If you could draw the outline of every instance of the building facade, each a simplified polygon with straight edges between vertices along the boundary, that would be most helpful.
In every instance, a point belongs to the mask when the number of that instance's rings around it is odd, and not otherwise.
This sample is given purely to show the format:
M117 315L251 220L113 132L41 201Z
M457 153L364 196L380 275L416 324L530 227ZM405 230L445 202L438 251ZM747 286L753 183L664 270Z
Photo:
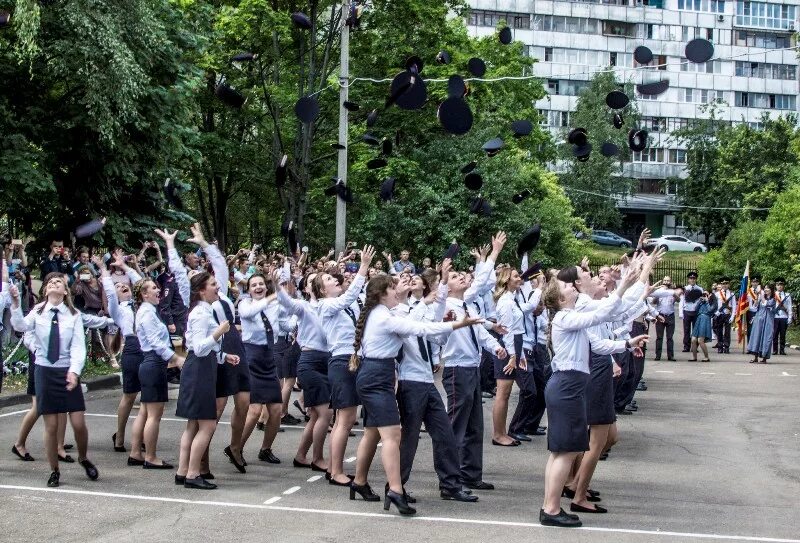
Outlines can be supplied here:
M627 233L649 227L654 235L685 234L674 198L686 173L686 151L670 139L670 132L703 115L702 106L717 99L720 104L719 117L732 122L745 122L757 127L764 113L774 116L797 112L798 78L798 58L793 35L798 26L800 0L785 0L781 3L729 0L469 0L471 10L467 22L471 34L480 36L494 33L500 21L506 21L516 40L524 43L526 54L538 59L533 72L543 80L549 95L536 103L543 125L560 137L570 125L570 114L576 107L578 96L596 71L612 68L621 82L646 83L669 78L670 88L660 96L636 95L643 127L650 132L650 147L641 153L632 153L623 173L637 180L633 193L617 201L624 217L623 231ZM687 62L684 55L685 45L694 38L704 38L714 43L714 59L701 65ZM654 56L649 69L640 69L632 54L638 45L649 47Z

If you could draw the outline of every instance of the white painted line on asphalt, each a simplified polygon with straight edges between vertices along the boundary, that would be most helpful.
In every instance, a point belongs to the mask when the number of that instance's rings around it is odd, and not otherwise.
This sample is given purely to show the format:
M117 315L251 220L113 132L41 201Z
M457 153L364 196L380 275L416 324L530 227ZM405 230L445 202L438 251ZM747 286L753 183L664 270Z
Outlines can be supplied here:
M700 375L715 375L715 372L700 372Z
M314 482L322 478L322 476L320 475L316 475L307 479L307 482Z
M21 410L7 413L3 414L0 414L0 418L12 416L27 413L29 409L24 409L26 410Z
M796 377L798 375L789 374L788 372L784 371L783 373L782 371L782 376Z
M666 373L671 374L675 372L671 370L670 370L655 370L656 373Z
M301 489L301 487L299 486L294 486L288 489L283 492L284 495L289 495L294 493Z
M345 463L350 463L355 461L356 459L356 457L354 456L352 457L350 457L344 460Z
M735 373L736 376L750 376L753 374L749 373Z
M539 523L445 517L402 517L392 514L305 508L285 506L271 506L270 503L275 503L280 497L269 498L263 505L232 502L223 502L204 500L193 500L155 496L135 495L56 488L48 488L13 485L0 485L0 489L44 493L83 495L98 497L106 497L133 500L233 508L295 512L357 517L389 519L400 522L429 522L516 527L540 529L545 528ZM572 529L582 531L631 534L680 538L687 538L766 543L800 543L800 539L778 538L755 536L682 532L594 527L583 527Z

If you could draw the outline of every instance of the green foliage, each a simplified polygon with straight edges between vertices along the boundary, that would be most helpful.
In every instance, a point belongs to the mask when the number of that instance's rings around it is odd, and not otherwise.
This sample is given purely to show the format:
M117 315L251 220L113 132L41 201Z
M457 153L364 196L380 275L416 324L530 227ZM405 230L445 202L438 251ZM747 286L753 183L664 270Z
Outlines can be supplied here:
M700 283L707 287L724 275L730 277L732 282L732 289L738 288L738 282L744 271L747 261L751 262L750 274L765 273L764 262L758 254L758 247L764 233L764 221L745 221L730 231L721 248L710 251L701 263L698 270Z

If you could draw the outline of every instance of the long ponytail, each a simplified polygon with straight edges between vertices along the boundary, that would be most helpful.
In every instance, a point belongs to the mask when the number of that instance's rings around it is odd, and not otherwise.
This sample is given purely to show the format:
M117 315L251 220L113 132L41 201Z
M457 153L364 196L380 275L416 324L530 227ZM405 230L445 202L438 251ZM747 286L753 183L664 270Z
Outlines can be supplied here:
M387 289L394 285L393 279L388 275L379 275L370 280L367 286L365 303L355 327L355 336L353 346L354 350L349 362L349 368L351 372L357 371L361 363L361 359L358 354L361 348L364 330L368 317L372 310L380 304L381 297L386 293Z

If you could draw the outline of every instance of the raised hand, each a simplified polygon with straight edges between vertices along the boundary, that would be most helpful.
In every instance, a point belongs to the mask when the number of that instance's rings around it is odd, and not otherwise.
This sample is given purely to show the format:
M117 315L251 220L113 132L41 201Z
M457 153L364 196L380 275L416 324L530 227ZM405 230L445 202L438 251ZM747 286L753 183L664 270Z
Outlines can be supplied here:
M446 285L449 279L449 274L452 269L452 260L449 258L445 258L442 262L440 266L439 272L440 276L440 282Z
M361 266L368 268L375 256L376 252L375 248L370 245L365 245L361 252Z
M589 271L589 261L588 256L584 256L582 260L581 259L580 267L585 271Z
M203 248L207 247L209 245L204 236L200 224L196 221L190 228L193 237L188 238L187 241L195 244Z
M164 241L168 249L171 249L175 247L175 240L178 230L176 230L171 233L170 234L168 229L163 230L159 229L154 229L155 233L161 237Z

